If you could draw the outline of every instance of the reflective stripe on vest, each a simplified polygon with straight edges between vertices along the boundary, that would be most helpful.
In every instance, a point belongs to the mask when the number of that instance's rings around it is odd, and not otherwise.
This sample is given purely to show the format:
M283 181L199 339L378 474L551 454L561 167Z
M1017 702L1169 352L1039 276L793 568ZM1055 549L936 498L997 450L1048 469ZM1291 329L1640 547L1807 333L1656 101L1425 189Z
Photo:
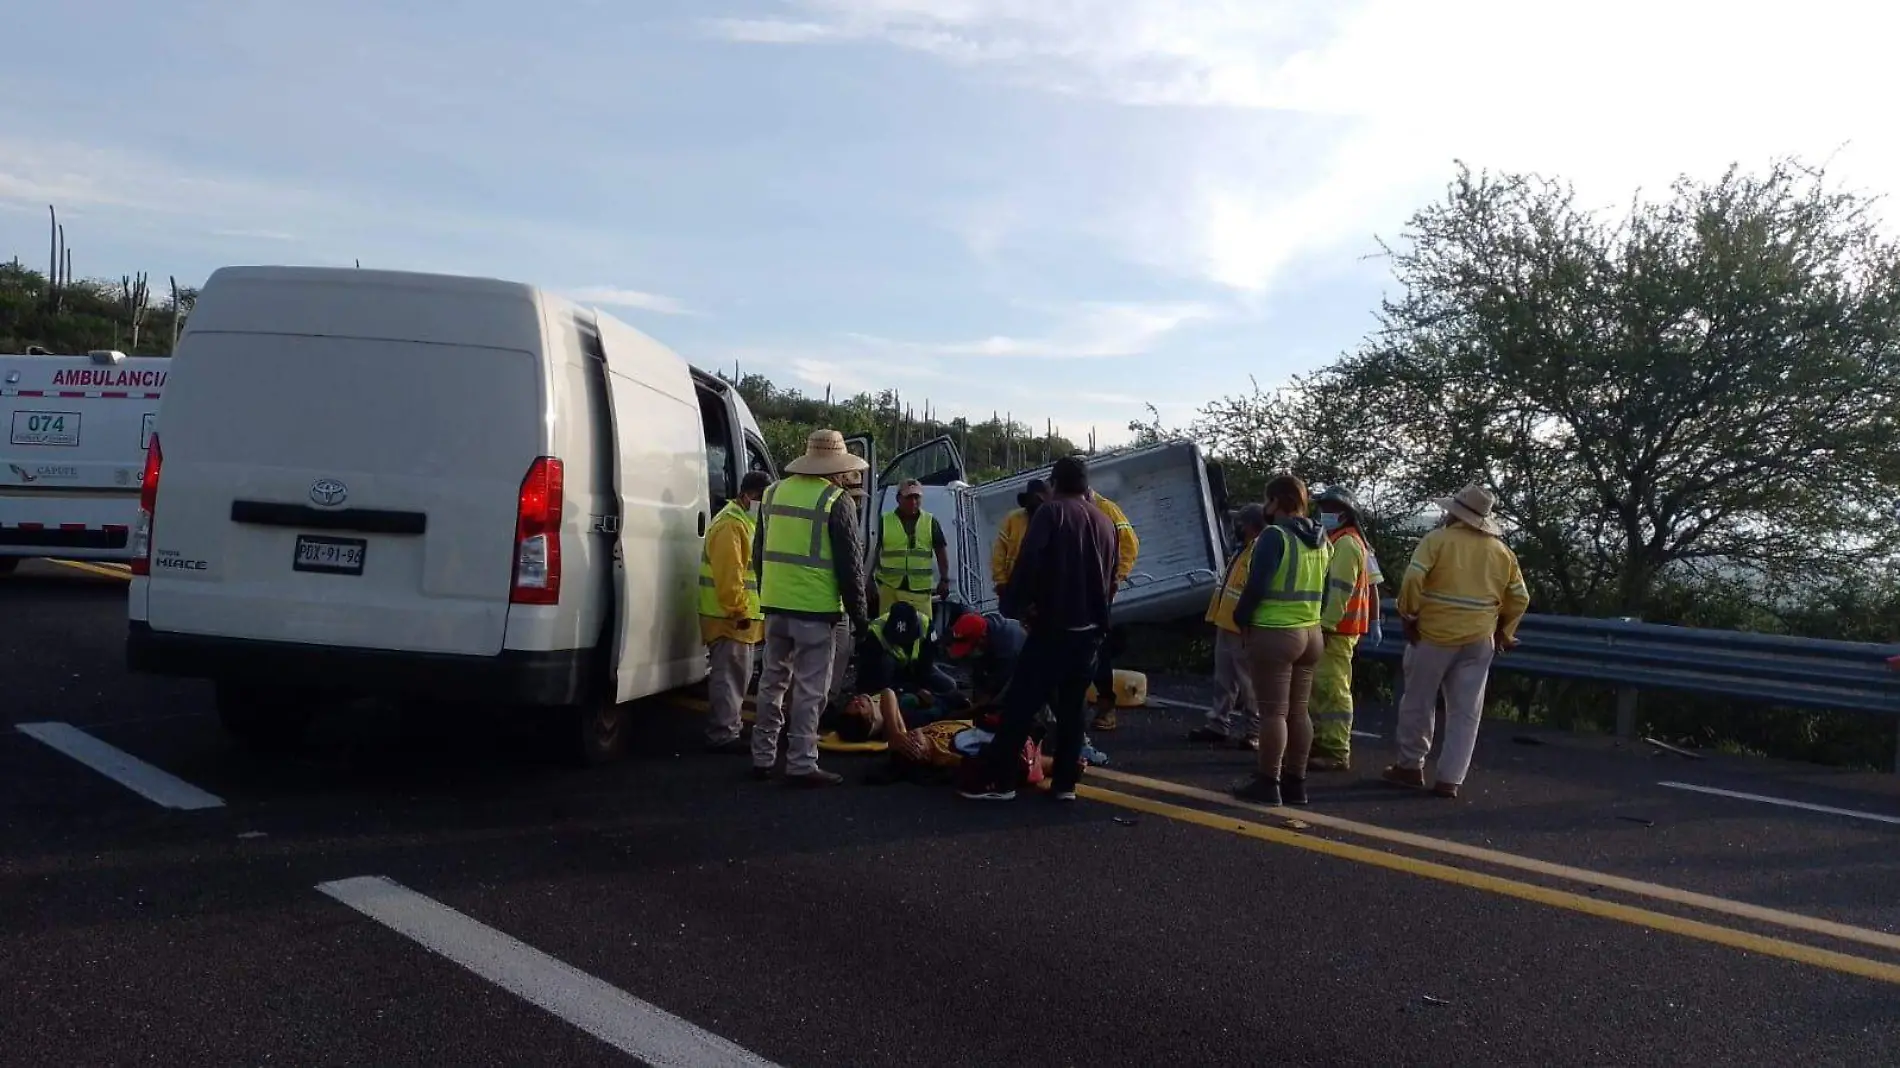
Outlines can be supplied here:
M793 475L768 488L761 509L762 539L760 600L762 608L828 614L842 613L844 607L833 564L828 522L832 509L844 490L826 480L812 476Z
M1309 547L1284 528L1276 526L1269 529L1279 534L1283 542L1283 549L1277 569L1262 600L1249 620L1252 626L1267 628L1296 628L1319 624L1331 550L1330 542L1323 542L1317 547Z
M741 559L742 572L747 604L746 619L762 619L762 613L759 602L757 576L750 564L751 547L756 524L750 513L733 502L728 502L708 529L706 540L702 547L702 561L700 566L698 599L699 615L725 619L727 613L717 595L717 583L709 548L714 533L721 530L723 524L739 523L744 531L743 540L746 550Z
M876 577L877 582L882 585L911 592L924 592L932 589L934 573L934 518L927 512L919 511L913 531L906 531L896 511L883 514ZM913 579L919 584L914 587L910 584Z
M1329 539L1335 546L1341 538L1350 537L1357 543L1361 551L1361 567L1354 583L1348 584L1329 576L1327 590L1328 597L1347 597L1345 608L1340 618L1335 632L1342 635L1363 635L1369 632L1371 617L1371 595L1369 569L1370 549L1362 535L1354 528L1347 527L1334 532Z
M1222 628L1237 633L1240 629L1234 618L1240 596L1244 588L1256 541L1249 541L1230 564L1224 584L1216 593L1204 618Z
M879 618L871 623L868 628L882 648L890 654L899 666L906 668L920 656L922 639L921 635L910 643L908 650L901 650L892 646L884 634L886 618Z

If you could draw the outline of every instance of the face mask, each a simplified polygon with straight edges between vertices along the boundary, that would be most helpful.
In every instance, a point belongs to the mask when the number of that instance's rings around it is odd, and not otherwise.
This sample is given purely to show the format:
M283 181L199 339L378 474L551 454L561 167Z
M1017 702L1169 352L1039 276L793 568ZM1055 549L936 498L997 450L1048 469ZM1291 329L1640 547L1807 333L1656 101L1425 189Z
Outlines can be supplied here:
M1335 531L1341 527L1344 518L1341 513L1321 512L1318 517L1320 526L1329 533Z

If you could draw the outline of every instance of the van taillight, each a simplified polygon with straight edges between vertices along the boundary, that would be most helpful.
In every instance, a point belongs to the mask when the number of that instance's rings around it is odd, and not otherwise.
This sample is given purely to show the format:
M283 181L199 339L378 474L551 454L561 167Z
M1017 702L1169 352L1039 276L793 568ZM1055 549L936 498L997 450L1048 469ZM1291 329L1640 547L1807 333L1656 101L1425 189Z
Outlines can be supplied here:
M515 545L515 567L510 600L514 604L551 605L558 603L560 593L561 563L560 529L563 506L563 462L553 457L539 457L532 463L521 485L519 496Z
M156 499L162 464L162 451L159 437L155 432L151 437L142 475L139 506L129 544L132 550L131 573L135 576L149 576Z

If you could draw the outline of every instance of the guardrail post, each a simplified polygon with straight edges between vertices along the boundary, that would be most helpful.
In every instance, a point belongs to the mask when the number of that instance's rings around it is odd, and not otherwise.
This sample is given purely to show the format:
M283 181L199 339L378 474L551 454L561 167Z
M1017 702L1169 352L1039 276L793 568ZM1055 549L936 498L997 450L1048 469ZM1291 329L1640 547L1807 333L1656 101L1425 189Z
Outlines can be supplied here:
M1617 738L1624 740L1634 740L1637 724L1636 715L1639 690L1634 687L1619 687L1616 692L1617 705L1616 714L1617 719L1616 726Z

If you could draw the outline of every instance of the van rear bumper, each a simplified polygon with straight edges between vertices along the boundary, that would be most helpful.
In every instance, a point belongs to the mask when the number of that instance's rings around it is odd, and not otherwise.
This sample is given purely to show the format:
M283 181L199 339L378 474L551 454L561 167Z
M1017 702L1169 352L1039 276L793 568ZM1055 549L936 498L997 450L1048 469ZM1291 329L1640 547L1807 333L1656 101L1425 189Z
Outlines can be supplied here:
M394 696L457 700L491 704L565 705L579 702L586 693L591 650L540 652L506 650L493 657L352 648L162 632L141 621L131 621L126 644L128 666L136 672L294 688L309 688L361 696Z

